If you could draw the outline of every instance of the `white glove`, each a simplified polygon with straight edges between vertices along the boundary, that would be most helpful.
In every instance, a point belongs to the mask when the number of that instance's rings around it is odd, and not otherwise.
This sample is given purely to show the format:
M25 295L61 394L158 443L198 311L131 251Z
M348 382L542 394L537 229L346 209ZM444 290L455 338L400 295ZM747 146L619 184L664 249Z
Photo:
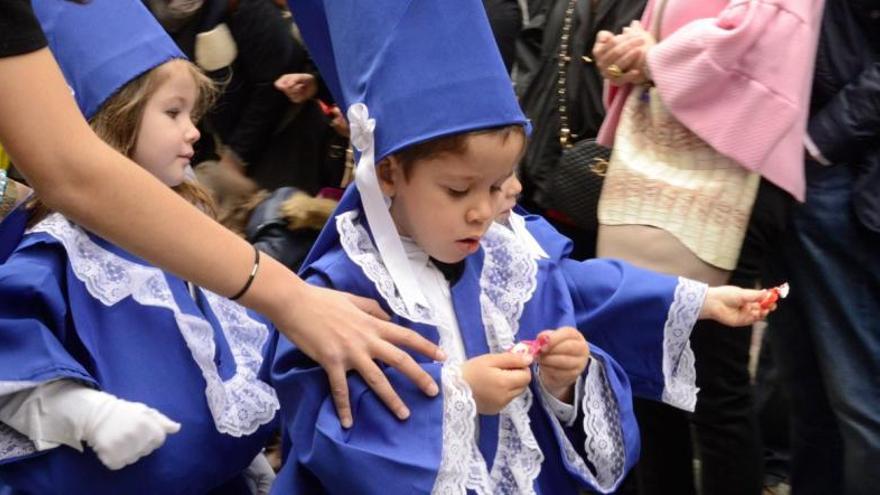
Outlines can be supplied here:
M134 462L158 448L163 444L167 435L178 432L181 425L171 420L156 410L141 403L126 401L105 393L87 389L87 391L101 396L93 399L93 409L84 427L82 439L91 446L101 461L111 470L119 469Z
M248 487L253 495L268 495L272 485L276 477L275 473L264 454L260 453L254 458L249 466L244 471L245 480Z
M105 466L113 470L119 469L138 460L163 444L167 434L179 432L180 424L172 421L159 412L141 403L129 402L110 394L92 389L75 381L65 379L47 383L0 398L0 420L32 440L38 450L44 450L64 444L82 452L81 441L90 445Z

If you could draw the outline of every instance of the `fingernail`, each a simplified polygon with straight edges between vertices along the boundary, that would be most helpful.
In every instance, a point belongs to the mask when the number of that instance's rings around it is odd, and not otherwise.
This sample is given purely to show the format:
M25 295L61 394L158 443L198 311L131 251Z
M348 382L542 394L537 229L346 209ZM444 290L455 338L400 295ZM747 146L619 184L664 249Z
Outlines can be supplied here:
M341 425L342 423L343 428L351 428L352 424L352 420L350 417L346 417L341 420Z
M439 389L437 385L433 382L429 387L427 393L431 396L435 396L439 393Z
M399 409L397 413L397 416L402 420L408 419L410 415L410 412L408 408L404 407L400 409Z
M530 354L526 354L522 357L524 357L525 364L528 365L532 364L532 363L534 359L532 355Z
M446 360L447 356L442 350L438 349L437 353L436 354L436 358L438 361L442 361Z

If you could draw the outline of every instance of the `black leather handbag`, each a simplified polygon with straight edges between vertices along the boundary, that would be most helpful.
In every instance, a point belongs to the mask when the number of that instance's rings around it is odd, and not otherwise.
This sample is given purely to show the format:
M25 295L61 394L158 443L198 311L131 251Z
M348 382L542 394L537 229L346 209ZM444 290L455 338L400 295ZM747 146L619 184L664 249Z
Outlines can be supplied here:
M563 21L559 57L559 72L557 78L557 90L560 126L559 136L562 152L556 167L553 171L547 186L547 206L563 214L579 227L588 230L596 230L598 226L597 207L611 150L598 144L595 139L591 138L573 142L567 110L567 93L565 77L568 63L570 59L569 48L572 21L577 0L571 0Z
M597 207L611 150L598 144L594 139L586 139L564 149L550 182L548 188L551 207L562 213L579 227L588 230L595 230L598 226Z

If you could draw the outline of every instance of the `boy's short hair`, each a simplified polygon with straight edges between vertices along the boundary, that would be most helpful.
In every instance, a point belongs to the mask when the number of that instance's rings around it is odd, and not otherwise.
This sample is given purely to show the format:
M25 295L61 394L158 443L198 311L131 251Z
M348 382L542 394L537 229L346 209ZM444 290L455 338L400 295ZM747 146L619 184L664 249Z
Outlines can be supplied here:
M506 126L448 135L426 141L409 146L393 154L401 165L405 177L409 179L413 166L417 161L443 154L449 154L458 155L466 152L469 138L476 135L489 134L497 135L505 142L512 134L518 134L525 138L525 129L520 125L515 124Z

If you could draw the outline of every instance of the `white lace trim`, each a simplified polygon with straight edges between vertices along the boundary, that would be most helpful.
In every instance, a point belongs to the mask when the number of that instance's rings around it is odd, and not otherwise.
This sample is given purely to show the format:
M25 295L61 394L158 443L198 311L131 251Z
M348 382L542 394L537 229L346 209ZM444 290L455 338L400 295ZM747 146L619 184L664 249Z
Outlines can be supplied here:
M665 403L684 410L693 412L696 404L697 396L695 361L694 354L690 346L689 338L703 305L708 288L706 284L685 278L680 276L664 327L663 350L663 360L664 388L661 399Z
M31 454L36 452L37 450L32 441L25 436L3 423L0 423L0 461Z
M550 257L529 231L526 225L526 221L524 217L515 212L511 212L508 218L508 222L511 229L517 237L532 254L537 259L546 259Z
M0 461L34 453L36 449L32 441L25 436L3 423L0 423ZM0 397L38 386L42 382L28 381L5 381L0 383Z
M581 406L584 412L583 427L586 437L584 448L586 456L595 469L595 475L588 467L569 440L564 431L561 423L548 406L544 405L560 443L565 460L578 474L602 493L611 493L621 481L625 471L626 455L617 399L608 382L604 365L600 360L593 358L589 362L588 371L584 384Z
M486 464L476 443L477 410L470 387L461 375L461 363L445 364L441 372L444 402L443 407L443 455L433 489L432 494L441 495L464 494L469 489L482 494L493 493Z
M497 224L493 224L484 236L481 242L485 256L480 279L481 316L491 352L502 352L514 345L519 328L519 321L526 303L531 299L537 287L537 261L512 232ZM491 475L494 493L512 493L529 494L534 493L534 481L538 477L544 457L531 429L528 413L533 401L532 392L528 390L508 404L499 414L499 440Z
M336 218L336 225L341 245L350 259L361 268L363 272L374 285L380 294L386 301L394 313L414 322L432 325L436 325L431 308L415 303L415 312L409 311L380 255L365 228L358 221L358 212L353 210L339 214Z
M130 296L141 305L171 310L181 333L206 382L205 396L218 431L236 437L252 434L261 426L271 421L279 407L277 396L271 387L257 378L262 362L262 349L270 334L267 326L251 318L243 307L207 291L202 291L219 323L236 363L236 374L227 381L223 381L213 360L216 350L213 328L209 322L201 317L183 313L175 301L164 273L157 268L134 263L104 249L89 238L86 233L59 214L52 214L31 230L47 233L61 242L68 254L73 271L92 296L109 307Z
M461 392L444 399L450 402L449 406L444 405L444 445L440 471L432 493L465 493L467 488L482 494L510 493L525 494L534 493L534 482L539 473L544 457L531 429L528 413L533 399L531 391L527 390L507 405L499 414L499 436L495 459L490 473L479 450L473 430L477 412L463 411ZM537 265L531 254L503 226L493 225L481 241L485 258L480 280L481 293L480 298L482 319L491 352L501 352L513 345L518 328L518 322L526 302L531 298L536 288ZM473 400L467 388L467 400Z

